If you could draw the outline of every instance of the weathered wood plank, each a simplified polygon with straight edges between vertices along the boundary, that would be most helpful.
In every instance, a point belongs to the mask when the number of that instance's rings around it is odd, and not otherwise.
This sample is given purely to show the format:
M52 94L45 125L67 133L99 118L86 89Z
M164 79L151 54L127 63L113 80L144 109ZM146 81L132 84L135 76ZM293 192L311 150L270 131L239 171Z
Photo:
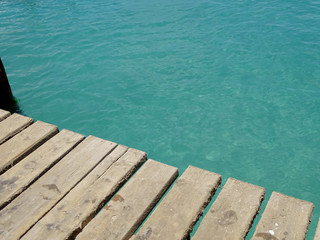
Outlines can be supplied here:
M126 180L134 171L139 166L146 160L146 153L133 149L128 149L123 146L119 146L101 163L84 179L63 199L21 239L66 239L73 238L93 217L120 187L122 182Z
M178 239L184 239L188 237L194 225L220 184L221 180L221 176L217 174L191 166L190 165L187 169L176 182L170 191L160 203L138 232L136 236L132 237L131 239Z
M138 228L142 222L159 200L178 175L178 169L152 160L148 160L121 190L113 198L104 208L84 229L78 236L76 239L80 240L95 239L125 240L130 238Z
M2 173L15 164L31 152L37 147L43 143L58 132L58 128L53 125L39 121L36 122L24 130L7 141L0 145L0 173Z
M15 113L13 114L2 121L0 123L0 144L4 142L8 139L13 136L17 133L24 129L33 123L33 119L23 116Z
M318 223L314 238L314 240L320 240L320 217Z
M77 145L80 141L84 139L84 136L67 130L62 130L62 131L50 139L30 154L22 161L18 163L15 167L10 169L0 176L0 210L15 197L19 194L25 189L40 176L64 156Z
M89 136L47 172L42 177L23 192L8 205L0 211L0 239L18 239L52 208L60 200L77 184L109 153L116 147L117 144L91 136Z
M6 118L10 116L10 112L5 110L0 109L0 121L1 121Z
M229 178L215 201L201 223L197 231L192 239L195 240L203 240L208 239L215 240L244 239L251 226L252 222L258 211L265 194L264 188L257 186L231 178Z
M277 239L304 240L308 229L314 205L312 203L287 196L277 192L273 192L268 202L265 210L262 215L262 217L257 226L253 238L254 240Z

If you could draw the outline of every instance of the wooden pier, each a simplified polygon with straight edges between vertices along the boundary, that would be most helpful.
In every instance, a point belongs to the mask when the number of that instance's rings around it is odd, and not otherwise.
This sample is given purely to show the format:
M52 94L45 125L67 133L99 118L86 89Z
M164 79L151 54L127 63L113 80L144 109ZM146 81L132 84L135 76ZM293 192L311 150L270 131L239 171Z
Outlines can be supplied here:
M18 114L12 114L0 109L0 239L21 239L25 240L46 239L70 239L87 240L91 239L172 240L188 239L196 223L221 183L221 175L190 166L179 176L177 168L147 158L144 152L92 136L87 137L67 130L59 131L56 126L29 118ZM231 240L244 239L251 227L253 220L258 213L265 194L264 188L234 179L229 178L200 224L192 239L197 240ZM251 239L258 240L303 240L306 236L314 205L309 202L273 192ZM320 223L313 240L320 240Z

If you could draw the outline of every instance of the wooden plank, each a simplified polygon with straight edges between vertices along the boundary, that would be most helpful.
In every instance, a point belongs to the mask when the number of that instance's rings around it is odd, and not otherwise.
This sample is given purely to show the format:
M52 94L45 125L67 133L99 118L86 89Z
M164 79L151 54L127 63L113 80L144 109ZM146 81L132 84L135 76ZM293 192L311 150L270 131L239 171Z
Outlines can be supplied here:
M0 210L15 197L19 194L51 167L76 146L80 141L84 139L84 136L67 130L62 130L62 131L50 139L33 152L27 156L24 160L18 163L15 167L10 169L0 176Z
M6 118L10 116L10 112L5 110L0 109L0 121L1 121Z
M257 186L231 178L229 178L215 201L201 223L197 231L192 239L195 240L203 240L208 239L217 240L244 239L251 226L252 222L258 211L265 194L264 188Z
M190 165L187 169L177 181L169 192L156 208L138 232L132 239L179 239L184 239L188 237L194 225L220 184L221 180L221 176L212 172L207 171L191 166Z
M312 203L287 196L277 192L273 192L268 202L265 210L262 215L262 217L257 226L253 238L254 240L277 239L304 240L308 229L314 205Z
M123 146L118 146L115 150L84 179L63 199L22 238L25 239L73 239L74 237L94 216L106 203L111 197L120 187L122 182L126 181L136 168L142 164L146 158L146 153L133 149L128 149ZM120 156L122 157L118 160L117 160Z
M78 236L76 240L99 239L112 240L129 239L137 229L171 184L178 175L178 169L149 159L147 162L113 198L104 208L84 229Z
M43 143L58 132L58 128L56 126L39 121L38 121L32 125L13 137L7 141L0 145L0 173L2 173L15 164L31 152L37 147Z
M314 238L314 240L320 240L320 217L318 223Z
M23 116L15 113L13 114L2 121L0 123L0 144L4 142L8 139L13 136L17 133L24 129L33 123L33 119Z
M42 177L23 192L1 211L0 212L0 239L18 239L52 208L102 160L103 158L115 148L116 144L91 136L89 136L47 172Z

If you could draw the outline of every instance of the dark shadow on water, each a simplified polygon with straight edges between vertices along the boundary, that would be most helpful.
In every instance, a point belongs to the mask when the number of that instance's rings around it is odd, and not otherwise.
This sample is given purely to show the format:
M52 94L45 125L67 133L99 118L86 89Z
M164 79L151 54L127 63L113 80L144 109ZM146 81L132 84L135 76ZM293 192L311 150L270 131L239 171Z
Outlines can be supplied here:
M18 101L13 95L11 89L7 76L4 66L0 56L0 109L3 109L11 112L12 113L18 113L22 114L22 111L19 106Z
M18 101L19 100L14 97L11 100L7 101L1 101L0 104L0 109L6 110L10 112L11 113L18 113L24 115L23 111L22 110L19 105Z

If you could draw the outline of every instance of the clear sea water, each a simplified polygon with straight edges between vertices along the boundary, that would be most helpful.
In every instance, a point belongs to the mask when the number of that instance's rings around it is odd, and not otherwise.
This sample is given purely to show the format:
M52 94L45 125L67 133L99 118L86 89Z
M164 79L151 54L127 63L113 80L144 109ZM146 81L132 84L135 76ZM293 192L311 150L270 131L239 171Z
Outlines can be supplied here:
M191 1L187 0L137 1L111 0L107 1L65 0L0 0L0 52L14 93L24 114L43 121L87 135L93 135L145 151L150 158L178 167L181 174L189 164L221 174L225 183L228 176L266 187L265 205L272 191L278 191L294 197L313 202L315 207L308 239L312 239L320 212L320 44L320 0L291 1L269 0Z

